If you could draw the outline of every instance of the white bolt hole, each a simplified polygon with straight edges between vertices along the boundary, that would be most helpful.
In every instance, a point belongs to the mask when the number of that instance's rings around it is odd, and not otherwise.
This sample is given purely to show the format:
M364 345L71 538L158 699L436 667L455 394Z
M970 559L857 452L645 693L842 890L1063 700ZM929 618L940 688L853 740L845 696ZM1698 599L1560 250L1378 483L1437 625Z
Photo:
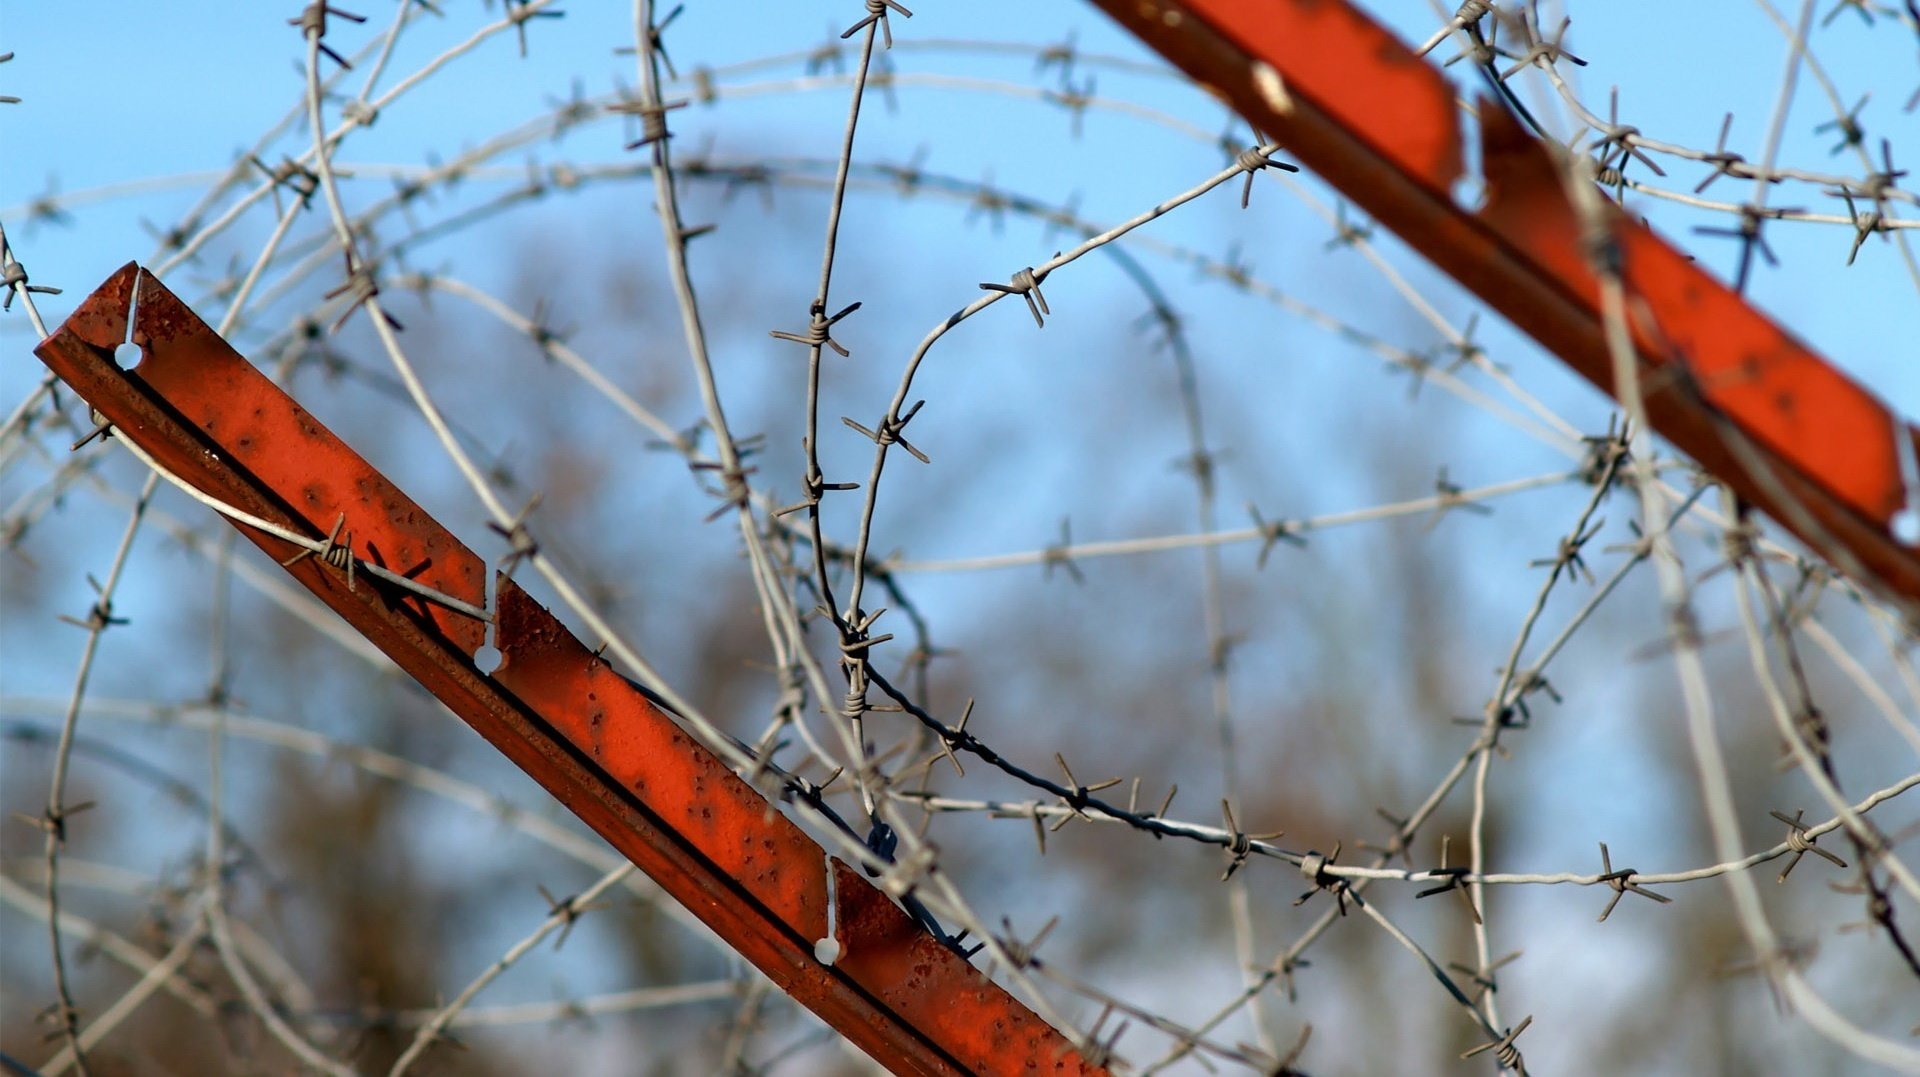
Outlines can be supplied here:
M841 944L835 939L829 938L822 938L814 943L814 954L817 960L824 965L831 966L835 964L842 952Z
M116 365L122 369L131 369L141 361L144 353L142 348L130 340L117 346L113 354Z
M503 657L501 650L487 643L476 650L473 661L477 669L484 674L491 674L497 670L502 663Z
M1909 506L1900 510L1894 514L1890 521L1890 528L1893 536L1898 542L1908 546L1920 545L1920 512Z

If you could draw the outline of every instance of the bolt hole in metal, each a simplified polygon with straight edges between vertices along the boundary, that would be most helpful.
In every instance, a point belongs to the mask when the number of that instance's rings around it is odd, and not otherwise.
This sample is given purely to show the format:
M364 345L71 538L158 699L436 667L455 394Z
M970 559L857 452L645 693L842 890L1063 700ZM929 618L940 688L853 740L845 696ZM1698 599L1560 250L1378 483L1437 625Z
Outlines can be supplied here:
M1456 204L1470 212L1475 212L1484 206L1488 190L1483 180L1476 171L1466 171L1455 179L1450 188L1450 194Z
M1909 547L1920 545L1920 461L1917 457L1913 435L1904 421L1897 421L1894 428L1896 461L1905 495L1905 504L1890 517L1889 522L1890 533L1897 542Z
M1908 546L1920 545L1920 510L1910 507L1899 510L1890 520L1890 529L1893 536L1898 542Z
M825 868L827 929L825 936L815 941L813 950L816 960L827 966L833 966L844 951L837 937L837 882L832 855L827 855Z
M1451 183L1449 193L1455 204L1468 212L1477 212L1485 207L1489 192L1482 171L1482 146L1476 120L1469 117L1464 119L1460 144L1461 158L1461 170Z
M126 319L126 339L114 348L113 357L116 365L123 370L131 369L143 359L144 350L134 342L135 328L137 324L141 283L142 278L140 273L136 270L130 292L129 307Z
M485 623L484 643L473 653L473 663L481 674L492 675L500 666L504 656L497 646L497 621L490 617ZM486 575L487 593L485 597L486 608L491 614L497 611L498 577L490 571Z

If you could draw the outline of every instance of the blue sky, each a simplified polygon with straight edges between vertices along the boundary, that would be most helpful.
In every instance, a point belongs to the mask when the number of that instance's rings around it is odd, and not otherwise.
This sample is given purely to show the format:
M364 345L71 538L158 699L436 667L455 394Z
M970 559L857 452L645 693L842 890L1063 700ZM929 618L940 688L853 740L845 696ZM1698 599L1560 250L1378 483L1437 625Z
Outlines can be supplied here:
M42 304L52 322L115 267L156 249L143 224L170 227L216 172L298 100L300 46L293 3L100 4L82 21L67 6L0 0L0 92L24 99L0 110L0 220L35 281L68 289ZM997 306L943 342L918 385L933 404L915 427L935 466L895 476L875 545L920 559L1044 547L1069 515L1076 541L1191 530L1191 484L1167 464L1182 448L1169 370L1127 326L1146 304L1115 266L1093 257L1046 284L1055 315L1038 331L1016 302ZM1309 323L1141 247L1139 256L1177 297L1200 357L1202 394L1222 456L1222 522L1239 527L1243 502L1295 517L1427 494L1439 466L1467 487L1553 471L1566 457L1429 387L1417 399L1372 356ZM1053 82L1028 56L906 45L940 40L1057 43L1141 60L1145 52L1083 4L927 3L893 25L903 77L992 79L1000 88L924 81L901 86L897 113L876 99L863 117L856 157L982 180L1113 223L1222 168L1219 108L1176 80L1097 70L1096 93L1151 108L1190 131L1103 109L1073 119L1030 93ZM954 202L861 192L850 201L835 297L881 297L835 331L855 353L831 375L836 404L857 417L875 411L915 340L979 291L1070 242L1016 218L1000 229ZM1756 5L1727 3L1575 9L1582 98L1598 111L1617 84L1624 117L1655 138L1708 147L1731 109L1734 147L1754 156L1779 83L1785 43ZM640 394L654 386L682 425L696 415L652 358L679 355L671 319L608 316L620 303L581 298L582 282L659 260L649 192L627 183L554 200L433 244L415 256L523 300L550 298L603 368ZM392 192L376 168L441 160L550 109L578 82L592 95L634 78L620 5L569 3L566 18L533 23L529 57L497 37L352 137L342 155L350 205ZM690 218L720 220L721 233L695 247L695 279L715 311L718 377L747 424L792 416L797 349L765 338L766 328L798 328L814 283L823 199L782 188L772 214L749 192L689 183ZM1679 784L1629 800L1608 789L1639 778L1661 729L1637 710L1659 671L1616 680L1617 649L1568 671L1583 721L1541 733L1555 783L1515 778L1537 809L1514 856L1534 867L1571 867L1600 836L1683 860L1687 844L1665 826L1692 793ZM1845 228L1780 224L1768 233L1783 266L1756 270L1753 299L1911 417L1920 413L1920 301L1892 245L1870 241L1847 269ZM1333 230L1289 190L1264 182L1242 212L1237 181L1142 233L1221 259L1236 258L1289 295L1416 352L1440 340L1355 252L1324 249ZM672 468L590 395L526 394L526 347L444 303L418 332L466 350L433 371L435 391L456 410L525 412L488 446L535 459L561 419L574 424L554 448L643 478ZM1547 552L1586 492L1575 488L1528 496L1490 520L1456 514L1433 532L1458 585L1464 669L1491 666L1538 581L1523 562ZM1375 547L1328 536L1303 563L1246 581L1234 613L1249 637L1234 689L1264 723L1247 733L1249 769L1286 757L1303 719L1272 700L1327 676L1344 656L1317 652L1270 618L1292 595L1286 574L1367 577ZM802 64L724 78L728 97L674 113L677 153L747 161L832 157L846 88L794 83ZM1060 632L1113 632L1112 666L1165 647L1201 662L1189 563L1089 562L1096 590L1135 582L1147 593L1113 610L1054 581L1035 615ZM646 582L630 624L650 648L689 662L663 608L698 598L735 565L713 554L706 504L685 482L641 506L610 498L582 505L575 542L657 528L661 545L706 551ZM180 656L205 568L156 542L123 604L140 623L102 673L102 692L190 696L205 679L201 650ZM691 3L667 42L683 73L816 46L860 13L860 4ZM1862 117L1871 135L1913 147L1920 117L1901 109L1915 82L1912 35L1844 13L1815 40L1847 103L1872 90ZM51 608L80 609L122 510L84 502L40 532ZM489 539L422 434L376 410L382 464L478 548ZM1609 402L1485 314L1479 337L1528 389L1584 432L1605 428ZM1008 595L1032 587L1035 569L922 577L916 593L969 645L992 639ZM618 122L600 122L558 143L535 142L422 210L436 220L521 180L527 162L628 163ZM6 626L8 694L64 692L78 639L48 635L40 607ZM1857 173L1814 128L1831 114L1814 80L1802 78L1781 159ZM9 409L41 376L19 308L0 320L0 404ZM1383 235L1378 249L1456 327L1480 307ZM397 54L392 72L408 72L491 17L459 1ZM1717 271L1731 273L1733 245L1689 232L1707 218L1643 199L1632 204ZM266 235L258 213L216 254L167 281L212 316L204 284ZM66 224L25 221L21 208L49 190L71 196L127 182L149 187L68 208ZM870 446L838 426L824 446L830 475L864 469ZM1617 625L1635 646L1659 638L1657 606L1645 592ZM1407 38L1422 39L1440 18L1425 4L1378 8ZM235 335L246 349L278 332L301 303L282 302ZM764 481L791 494L797 475L792 444L770 448ZM1420 759L1405 773L1359 774L1363 793L1428 781ZM0 503L11 503L49 475L37 462L4 478ZM364 43L392 13L384 4L365 27L336 24L334 41ZM1001 709L1041 715L1061 702L1028 688ZM1174 757L1166 765L1206 787L1211 761ZM1013 659L982 654L973 669L988 680ZM1624 537L1629 506L1610 509L1610 542ZM375 356L365 334L349 329L339 346ZM1666 186L1689 191L1702 173L1677 168ZM1308 175L1301 187L1330 206L1334 195ZM850 503L830 518L837 534L850 534ZM309 303L334 281L316 279L298 298ZM1200 716L1206 695L1197 675L1189 703Z

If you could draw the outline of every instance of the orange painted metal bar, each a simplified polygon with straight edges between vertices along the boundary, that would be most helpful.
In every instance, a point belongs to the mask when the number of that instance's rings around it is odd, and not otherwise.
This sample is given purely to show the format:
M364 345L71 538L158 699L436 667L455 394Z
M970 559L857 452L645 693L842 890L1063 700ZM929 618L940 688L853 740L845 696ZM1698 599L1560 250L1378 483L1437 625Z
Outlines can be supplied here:
M1485 204L1476 211L1458 205L1450 193L1463 168L1454 92L1438 70L1345 0L1093 0L1112 17L1230 104L1289 153L1603 390L1615 391L1590 250L1606 247L1617 253L1649 421L1658 432L1837 566L1890 596L1920 600L1920 555L1892 535L1892 520L1908 504L1897 439L1916 442L1917 432L1864 389L1645 227L1608 204L1602 236L1592 235L1571 201L1553 148L1531 136L1495 101L1479 104Z
M472 661L486 637L482 622L327 559L250 525L234 522L240 531L794 998L894 1072L914 1074L1098 1074L1073 1044L907 915L889 897L820 846L504 575L497 580L493 620L502 661L490 676ZM125 438L207 495L282 528L323 541L345 520L337 542L364 563L378 564L477 608L485 606L485 562L237 353L153 276L130 264L105 281L36 353ZM140 364L124 372L113 360L114 347L128 339L127 318L137 279L138 303L132 340L144 350ZM816 959L814 945L829 932L827 870L834 871L834 932L842 954L831 966Z

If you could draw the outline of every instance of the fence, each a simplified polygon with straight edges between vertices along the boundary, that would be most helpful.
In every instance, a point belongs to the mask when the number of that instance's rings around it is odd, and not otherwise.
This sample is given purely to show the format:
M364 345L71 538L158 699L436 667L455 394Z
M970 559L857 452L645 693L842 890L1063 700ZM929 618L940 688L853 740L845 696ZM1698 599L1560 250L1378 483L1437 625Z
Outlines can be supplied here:
M723 28L716 13L635 11L625 31L638 85L562 96L511 128L471 101L452 120L489 131L462 144L424 124L425 166L351 157L438 89L486 98L517 57L609 48L600 16L537 1L445 14L408 0L381 28L325 7L292 14L303 54L294 110L220 173L42 196L6 210L8 282L37 339L86 285L42 270L115 205L174 211L172 190L204 187L143 264L499 570L527 587L838 856L868 868L932 938L949 940L1098 1065L1317 1073L1455 1053L1516 1070L1724 1063L1786 1071L1844 1055L1911 1068L1899 998L1916 971L1899 915L1917 891L1898 853L1918 734L1895 691L1918 697L1903 611L1822 562L1547 366L1317 184L1157 64L1079 45L914 38L939 13L873 5L841 41L689 68L689 38L725 54L790 27ZM322 1071L524 1068L650 1044L662 1069L858 1064L609 849L560 819L387 672L387 661L171 487L54 381L13 371L4 439L9 578L8 787L44 790L30 855L15 825L0 899L47 930L37 951L7 931L8 981L45 976L48 1073L149 1056L231 1068L285 1058ZM1825 40L1913 43L1914 13L1849 3L1781 25L1786 64L1758 158L1664 142L1584 103L1565 26L1531 8L1434 17L1515 111L1567 142L1628 208L1733 225L1737 290L1816 289L1827 269L1780 237L1791 226L1885 294L1916 285L1894 155L1819 63ZM1832 116L1786 135L1802 77L1826 88ZM1793 159L1817 125L1859 174ZM1363 358L1371 370L1277 377L1267 350L1292 364ZM187 1047L160 1008L224 1029L220 1044ZM1279 249L1289 269L1260 273L1223 230ZM1673 1011L1699 1021L1640 1043L1623 1032ZM35 1061L26 1014L9 1013L7 1057ZM1008 141L1013 115L1081 143ZM937 165L933 156L994 160L1007 180ZM597 1018L689 1007L700 1016L602 1025ZM527 1002L475 1007L482 990L519 983ZM599 987L539 995L536 969ZM1700 1016L1687 992L1705 985L1734 1012ZM298 570L324 575L347 521ZM1753 183L1747 202L1708 202L1714 184ZM565 232L609 208L636 223ZM1911 321L1869 298L1859 323ZM66 610L81 647L42 631Z

